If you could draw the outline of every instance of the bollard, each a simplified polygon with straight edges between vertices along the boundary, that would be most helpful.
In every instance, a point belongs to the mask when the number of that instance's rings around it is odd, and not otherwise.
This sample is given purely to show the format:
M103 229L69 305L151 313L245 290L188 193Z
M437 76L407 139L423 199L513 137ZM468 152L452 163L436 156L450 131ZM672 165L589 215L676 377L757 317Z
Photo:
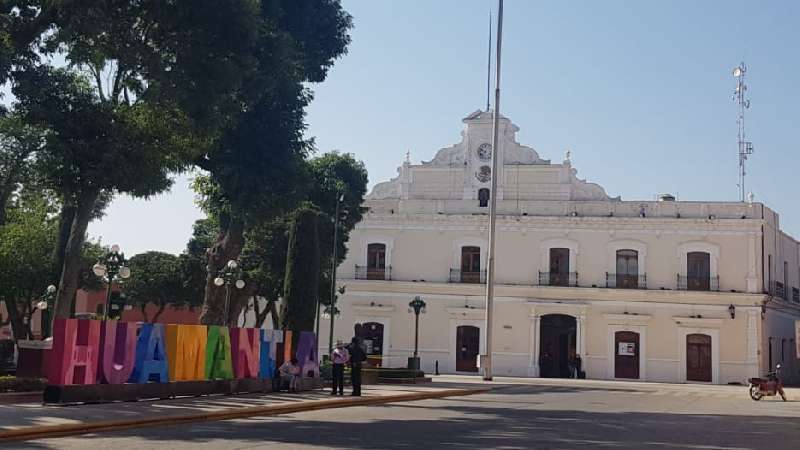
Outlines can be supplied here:
M439 362L437 359L435 362L435 375L439 375Z

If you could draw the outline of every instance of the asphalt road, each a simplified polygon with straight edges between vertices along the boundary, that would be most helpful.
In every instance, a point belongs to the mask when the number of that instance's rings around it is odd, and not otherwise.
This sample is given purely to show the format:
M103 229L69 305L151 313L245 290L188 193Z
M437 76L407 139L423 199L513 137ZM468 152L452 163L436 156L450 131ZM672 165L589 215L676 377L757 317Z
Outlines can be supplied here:
M610 382L590 384L562 382L547 386L533 380L515 384L503 384L490 393L457 398L308 412L276 417L253 418L173 427L168 426L8 444L9 449L71 449L104 448L117 450L163 448L177 449L330 448L375 449L465 448L610 448L653 449L681 448L704 449L800 449L800 397L786 403L770 399L754 402L747 397L746 388L656 385Z

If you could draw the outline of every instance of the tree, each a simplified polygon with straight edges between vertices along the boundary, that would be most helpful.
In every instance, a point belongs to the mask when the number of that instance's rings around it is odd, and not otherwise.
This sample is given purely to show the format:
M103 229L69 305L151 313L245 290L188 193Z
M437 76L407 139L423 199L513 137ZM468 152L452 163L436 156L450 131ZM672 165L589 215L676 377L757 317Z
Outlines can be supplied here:
M4 301L9 315L7 321L11 323L13 334L15 340L31 338L31 316L34 310L33 303L43 295L53 276L51 258L56 235L56 223L53 218L54 206L47 198L23 193L11 203L8 213L8 222L0 227L0 300Z
M214 287L213 279L224 264L239 257L245 244L245 233L252 225L290 210L302 199L304 160L312 144L304 138L304 109L312 97L305 83L323 81L334 60L344 53L349 40L348 32L352 20L336 0L285 0L262 3L253 21L253 53L246 49L244 54L253 62L239 72L245 76L240 87L232 91L231 97L239 102L240 108L226 115L223 121L229 125L204 155L197 159L196 164L209 173L208 178L200 190L208 210L213 210L220 223L219 232L208 254L206 291L202 321L208 324L220 323L223 315L224 293Z
M299 208L293 215L290 230L284 287L283 304L281 310L282 327L296 332L313 330L319 290L319 277L320 253L318 227L320 216L319 211L312 205L306 205Z
M6 207L12 196L26 180L30 181L34 155L43 146L44 136L41 131L24 123L18 115L0 115L0 227L6 222Z
M46 143L37 156L43 177L51 188L59 193L65 209L73 214L62 214L62 219L71 219L68 238L63 249L63 265L54 309L55 317L69 317L70 308L77 289L80 255L89 221L97 214L98 205L103 204L113 193L125 193L139 197L147 197L167 189L171 184L170 173L181 169L182 165L174 150L182 146L181 137L173 134L179 128L180 116L142 104L111 104L104 102L86 78L67 69L58 69L42 66L16 75L14 92L18 99L16 106L29 122L47 130Z
M158 318L168 306L178 309L186 307L199 305L201 299L192 297L190 289L187 289L184 278L186 272L183 266L189 261L184 255L178 256L163 252L151 251L133 256L129 261L131 272L130 280L125 283L125 289L126 303L139 307L148 323L151 319L147 317L146 308L149 303L157 306L157 311L153 317L151 322L157 322Z
M361 221L366 209L362 207L367 190L368 175L363 162L355 160L354 155L331 152L310 160L309 165L314 182L308 200L318 207L325 217L320 223L320 237L321 271L319 287L319 298L323 304L330 304L333 251L333 238L337 199L341 196L343 200L339 206L339 228L337 236L336 266L340 265L346 257L349 235L355 225Z

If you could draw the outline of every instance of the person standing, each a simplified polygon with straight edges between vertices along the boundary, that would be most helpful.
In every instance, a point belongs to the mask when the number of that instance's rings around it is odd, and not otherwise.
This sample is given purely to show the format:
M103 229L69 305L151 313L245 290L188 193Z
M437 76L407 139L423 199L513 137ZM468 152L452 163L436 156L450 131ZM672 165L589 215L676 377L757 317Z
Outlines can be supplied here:
M332 390L331 395L336 395L338 389L338 395L343 395L344 385L344 366L349 362L350 356L342 341L337 341L335 349L331 352L332 372Z
M351 341L349 348L350 356L351 377L352 387L352 396L361 396L361 375L362 363L367 360L366 352L362 347L361 341L358 337L354 336Z

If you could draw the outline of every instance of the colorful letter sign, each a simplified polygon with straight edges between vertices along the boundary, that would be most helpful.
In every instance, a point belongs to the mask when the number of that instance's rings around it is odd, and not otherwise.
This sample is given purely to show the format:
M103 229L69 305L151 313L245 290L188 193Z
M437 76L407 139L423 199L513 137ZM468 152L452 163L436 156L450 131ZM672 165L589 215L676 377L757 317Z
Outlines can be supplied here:
M172 325L111 321L59 319L54 322L52 350L47 350L45 371L50 385L89 384L155 383L240 378L274 378L277 362L293 357L291 331L197 325ZM300 332L296 357L300 363L303 377L319 376L315 333Z
M51 351L51 357L48 361L47 374L48 381L53 384L65 385L76 384L95 384L97 380L98 357L100 350L100 322L72 319L57 319L54 324L53 335L53 346Z
M150 381L163 383L168 381L168 365L167 361L165 336L163 324L142 324L137 344L136 355L136 364L131 378L131 382L140 383L146 383Z
M258 329L250 328L232 328L231 343L234 373L237 378L258 378L259 372L260 348L260 334Z
M174 381L188 381L205 379L206 347L208 329L203 325L167 325L167 351L169 366L169 380Z
M215 379L233 379L233 374L231 352L231 346L228 327L219 326L208 326L208 338L206 350L205 369L206 378L210 380Z
M102 372L102 380L109 384L121 384L128 381L134 369L137 343L137 332L138 324L134 322L119 322L115 320L110 320L102 323L101 336L102 343L100 357Z

